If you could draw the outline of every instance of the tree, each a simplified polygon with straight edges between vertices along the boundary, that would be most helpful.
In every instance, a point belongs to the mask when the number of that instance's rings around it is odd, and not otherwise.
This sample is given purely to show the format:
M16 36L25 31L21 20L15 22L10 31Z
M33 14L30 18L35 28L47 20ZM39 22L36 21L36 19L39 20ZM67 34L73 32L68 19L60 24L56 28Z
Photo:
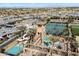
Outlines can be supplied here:
M50 18L47 18L46 20L46 24L50 22Z
M28 29L30 30L26 33L29 35L33 35L32 34L36 33L36 29L32 28L33 29Z
M33 28L29 29L30 30L26 33L30 36L30 42L33 41L33 37L34 37L36 33L36 29L34 28Z
M69 16L68 19L68 23L72 23L74 20L74 16Z

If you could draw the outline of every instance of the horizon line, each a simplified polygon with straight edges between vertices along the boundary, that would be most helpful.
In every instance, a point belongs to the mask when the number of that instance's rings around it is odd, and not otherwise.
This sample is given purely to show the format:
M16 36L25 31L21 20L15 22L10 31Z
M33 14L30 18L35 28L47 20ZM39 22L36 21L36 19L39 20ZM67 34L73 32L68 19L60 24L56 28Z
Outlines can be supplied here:
M0 3L0 8L52 8L65 7L79 7L79 3Z

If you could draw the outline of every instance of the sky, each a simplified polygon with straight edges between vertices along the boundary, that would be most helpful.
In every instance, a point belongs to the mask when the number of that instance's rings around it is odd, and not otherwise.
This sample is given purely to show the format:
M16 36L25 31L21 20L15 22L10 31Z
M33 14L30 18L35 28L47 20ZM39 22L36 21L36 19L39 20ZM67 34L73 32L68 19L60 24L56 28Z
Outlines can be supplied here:
M53 7L79 7L79 3L0 3L0 8L40 8Z

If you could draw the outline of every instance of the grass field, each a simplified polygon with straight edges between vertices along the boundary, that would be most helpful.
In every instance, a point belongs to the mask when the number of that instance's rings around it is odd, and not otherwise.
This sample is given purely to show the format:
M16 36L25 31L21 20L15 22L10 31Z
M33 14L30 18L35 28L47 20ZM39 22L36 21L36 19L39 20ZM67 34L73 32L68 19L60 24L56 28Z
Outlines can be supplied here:
M4 43L2 42L4 41L0 41L0 44Z
M75 27L73 24L72 28L72 32L74 35L78 35L79 37L79 25L75 25Z

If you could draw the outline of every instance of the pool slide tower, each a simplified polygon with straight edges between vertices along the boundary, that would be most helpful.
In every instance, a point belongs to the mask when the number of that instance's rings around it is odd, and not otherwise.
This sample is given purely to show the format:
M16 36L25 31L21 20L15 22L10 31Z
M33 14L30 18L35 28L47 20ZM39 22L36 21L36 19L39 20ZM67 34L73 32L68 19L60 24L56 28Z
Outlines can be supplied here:
M42 37L42 44L43 46L45 41L48 45L47 45L50 49L51 45L51 42L47 36L46 37L45 30L45 26L43 26Z
M44 23L40 23L42 22L39 23L38 21L37 30L37 31L36 35L40 35L41 40L41 44L43 44L43 39L45 31L44 32L45 27L44 29ZM40 24L40 28L39 26Z

